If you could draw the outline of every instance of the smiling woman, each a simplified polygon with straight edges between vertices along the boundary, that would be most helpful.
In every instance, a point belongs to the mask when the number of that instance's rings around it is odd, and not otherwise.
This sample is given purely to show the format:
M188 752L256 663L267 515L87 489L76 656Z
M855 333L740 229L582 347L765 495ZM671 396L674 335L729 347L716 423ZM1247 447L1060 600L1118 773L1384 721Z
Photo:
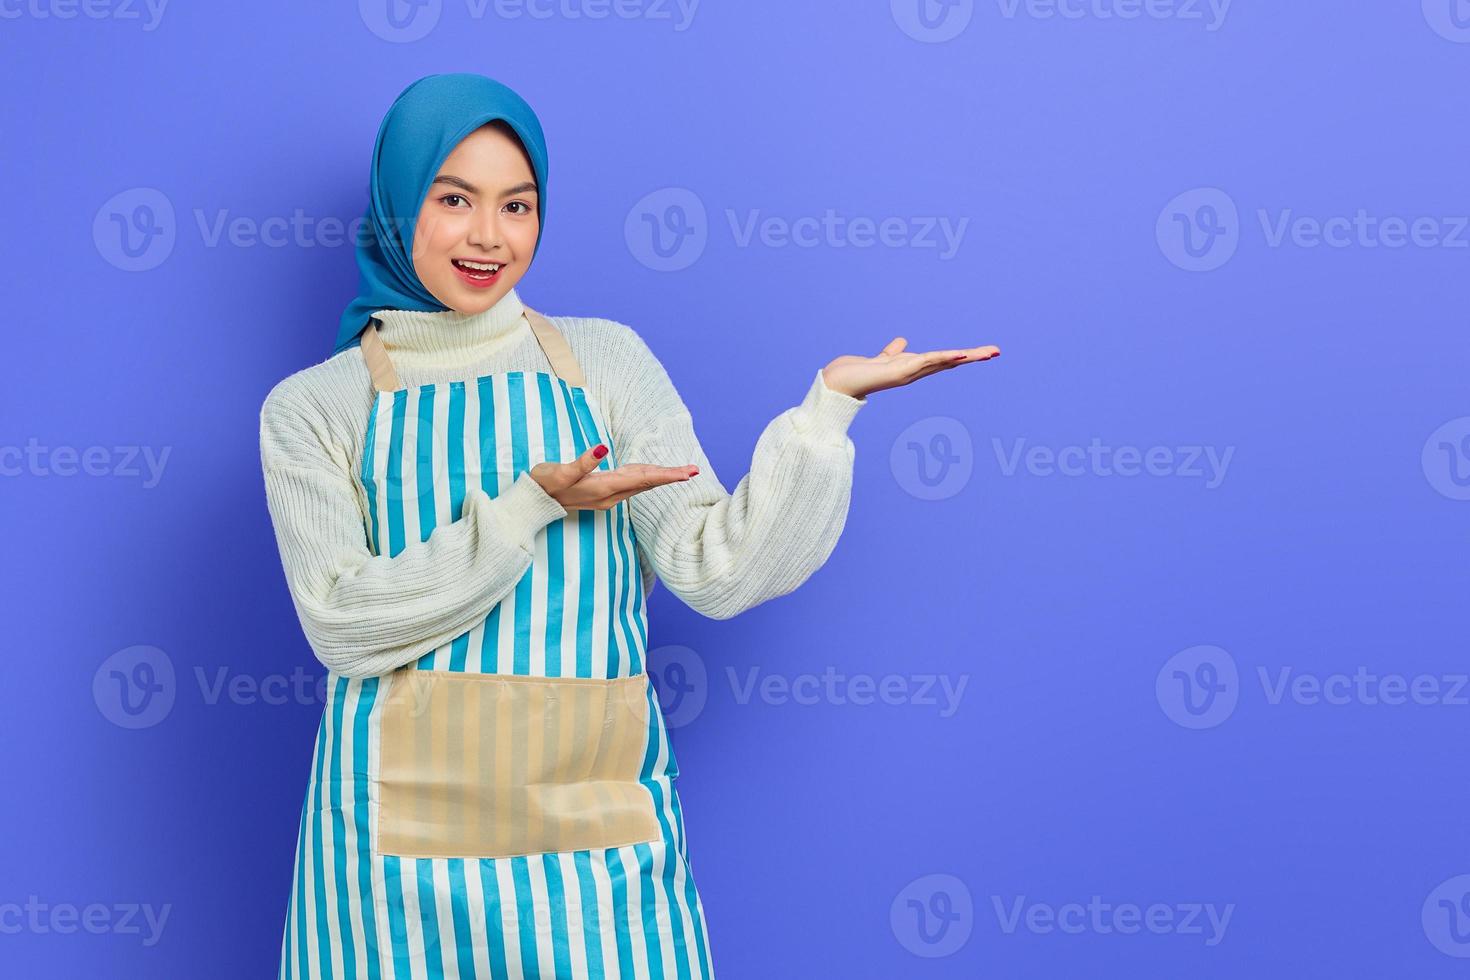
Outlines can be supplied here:
M413 266L423 284L450 307L470 314L490 308L521 278L536 248L540 229L537 186L529 158L509 126L497 120L476 130L454 148L431 186L429 200L420 212L414 235ZM482 186L458 175L464 173L493 174L496 182Z
M373 232L358 250L361 288L342 316L334 355L277 383L262 405L260 435L266 494L289 590L304 632L330 679L301 816L281 957L282 978L339 976L713 978L702 900L692 878L672 745L647 670L647 595L658 579L693 609L720 620L795 590L828 559L847 518L855 447L845 433L867 394L997 353L993 347L908 354L898 337L876 356L842 355L814 373L803 398L768 423L734 492L717 480L669 374L633 329L610 319L541 316L515 292L538 250L546 215L546 149L532 109L506 86L475 74L421 78L401 94L378 129L367 218Z

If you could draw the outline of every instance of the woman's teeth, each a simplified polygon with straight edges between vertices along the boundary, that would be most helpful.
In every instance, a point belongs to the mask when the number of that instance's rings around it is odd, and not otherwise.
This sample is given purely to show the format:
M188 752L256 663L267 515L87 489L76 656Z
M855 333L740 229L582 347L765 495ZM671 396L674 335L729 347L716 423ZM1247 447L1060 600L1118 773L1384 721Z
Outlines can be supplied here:
M473 278L481 279L491 277L501 269L503 264L497 263L483 263L456 259L451 261L458 267L464 270Z

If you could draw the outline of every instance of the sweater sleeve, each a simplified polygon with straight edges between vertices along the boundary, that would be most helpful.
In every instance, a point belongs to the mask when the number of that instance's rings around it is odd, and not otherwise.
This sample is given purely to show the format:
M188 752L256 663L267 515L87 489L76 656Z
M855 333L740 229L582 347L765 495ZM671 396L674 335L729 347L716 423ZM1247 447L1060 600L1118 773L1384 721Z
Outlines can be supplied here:
M756 443L750 468L731 493L722 485L696 437L692 417L661 363L631 327L608 320L618 333L619 367L627 380L609 422L619 464L645 463L663 466L697 465L700 472L692 479L643 491L628 498L647 579L650 570L688 606L713 619L728 619L767 600L790 593L806 580L828 559L844 526L849 506L855 449L847 431L859 408L867 402L827 388L819 368L801 402L769 421Z
M512 590L532 562L535 536L543 526L566 515L567 511L526 472L493 500L478 486L465 492L461 519L435 528L425 541L412 541L395 556L371 554L368 544L365 502L352 478L347 453L331 438L307 399L287 390L285 381L268 396L260 413L260 446L267 501L289 590L304 632L317 658L332 672L351 677L382 675L405 665L463 633Z

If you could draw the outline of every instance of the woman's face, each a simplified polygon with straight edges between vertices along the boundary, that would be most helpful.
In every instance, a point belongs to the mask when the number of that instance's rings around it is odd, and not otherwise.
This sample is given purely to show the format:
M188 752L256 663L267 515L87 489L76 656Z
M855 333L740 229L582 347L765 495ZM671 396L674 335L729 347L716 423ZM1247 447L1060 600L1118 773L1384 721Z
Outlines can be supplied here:
M420 209L411 250L415 270L426 289L447 307L468 316L488 309L506 295L522 276L532 256L539 233L539 201L533 170L519 142L496 126L487 124L464 138L446 158ZM466 268L463 262L498 265L498 269Z

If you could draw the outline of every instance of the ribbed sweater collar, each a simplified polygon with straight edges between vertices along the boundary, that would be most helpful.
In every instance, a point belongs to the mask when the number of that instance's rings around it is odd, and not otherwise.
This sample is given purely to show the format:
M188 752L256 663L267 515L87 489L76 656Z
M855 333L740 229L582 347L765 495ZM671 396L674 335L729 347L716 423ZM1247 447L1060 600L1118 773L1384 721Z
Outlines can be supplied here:
M515 289L511 290L494 305L481 313L465 315L453 310L430 312L387 309L372 314L381 322L380 335L395 366L401 373L420 373L446 370L481 362L518 342L530 328L523 316L524 307Z

